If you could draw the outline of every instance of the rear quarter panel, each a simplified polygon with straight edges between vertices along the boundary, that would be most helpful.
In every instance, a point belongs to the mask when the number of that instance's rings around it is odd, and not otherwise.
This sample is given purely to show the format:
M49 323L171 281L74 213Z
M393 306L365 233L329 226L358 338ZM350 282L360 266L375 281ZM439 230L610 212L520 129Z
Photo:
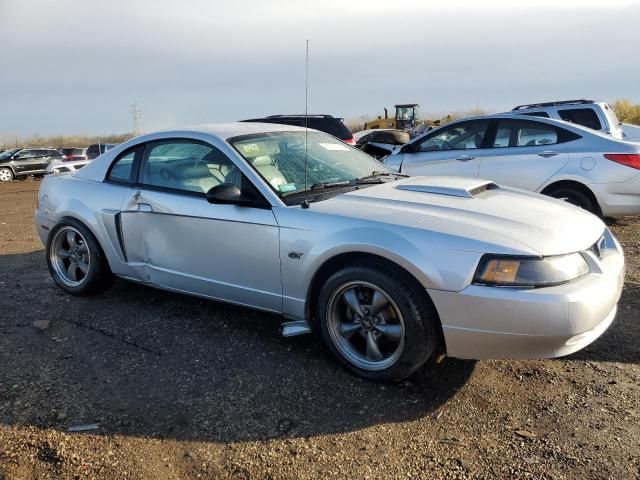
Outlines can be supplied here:
M119 246L108 233L108 229L113 230L113 225L105 225L105 218L113 219L115 214L119 211L128 187L83 179L63 174L46 176L41 185L39 195L39 206L35 214L55 224L67 217L73 218L83 223L93 234L100 244L114 273L128 274L128 271L119 254ZM114 215L102 215L109 212Z

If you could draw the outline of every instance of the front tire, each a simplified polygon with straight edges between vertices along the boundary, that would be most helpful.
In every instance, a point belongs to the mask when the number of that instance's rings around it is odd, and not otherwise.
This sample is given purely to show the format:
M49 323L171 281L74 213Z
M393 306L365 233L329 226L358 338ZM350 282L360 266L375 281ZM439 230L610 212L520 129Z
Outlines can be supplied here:
M5 167L1 167L3 168L0 168L0 182L8 182L14 179L14 175L13 171L9 168Z
M378 262L369 262L342 269L331 276L326 282L319 296L317 313L323 338L328 348L341 364L360 376L374 380L397 381L404 379L424 364L435 351L440 339L437 313L425 290L414 285L403 271Z
M69 294L81 296L97 293L104 290L112 284L115 278L110 269L101 248L93 234L79 221L70 218L63 220L53 228L49 235L46 248L49 271L57 285Z

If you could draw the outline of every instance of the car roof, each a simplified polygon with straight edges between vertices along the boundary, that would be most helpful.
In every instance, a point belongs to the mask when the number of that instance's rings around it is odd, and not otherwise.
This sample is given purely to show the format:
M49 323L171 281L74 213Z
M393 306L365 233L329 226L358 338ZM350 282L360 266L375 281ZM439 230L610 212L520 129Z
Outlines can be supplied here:
M412 139L409 143L413 143L417 140L422 138L427 135L431 135L435 132L447 127L464 121L479 120L515 119L518 120L543 123L559 126L566 129L580 132L580 134L595 136L611 140L611 137L599 131L574 123L554 118L538 117L533 117L520 115L515 112L509 112L497 114L468 117L455 120L428 131Z
M306 131L304 127L300 127L282 124L272 123L250 122L234 122L230 123L208 124L193 126L175 130L166 130L149 134L151 136L158 133L169 134L174 132L177 136L186 132L199 132L213 135L225 140L238 136L264 133L275 132Z

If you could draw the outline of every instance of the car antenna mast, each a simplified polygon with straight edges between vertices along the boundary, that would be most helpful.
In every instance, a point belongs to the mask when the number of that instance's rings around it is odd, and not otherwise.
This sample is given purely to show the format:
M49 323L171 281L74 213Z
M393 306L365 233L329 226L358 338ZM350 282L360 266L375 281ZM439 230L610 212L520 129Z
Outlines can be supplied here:
M308 180L307 176L308 168L308 153L307 149L308 143L308 76L309 54L309 41L307 38L306 43L305 68L305 141L304 156L305 154L304 163L304 184L305 197L301 204L302 209L309 208L308 195Z

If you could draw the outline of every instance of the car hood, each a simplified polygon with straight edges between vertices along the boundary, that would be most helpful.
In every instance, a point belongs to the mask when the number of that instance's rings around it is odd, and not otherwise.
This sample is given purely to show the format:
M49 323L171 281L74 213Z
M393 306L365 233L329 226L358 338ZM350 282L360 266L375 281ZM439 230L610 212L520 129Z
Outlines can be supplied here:
M403 180L381 184L339 195L328 200L312 204L312 210L322 213L438 232L462 239L478 241L474 245L484 248L486 244L503 245L510 251L516 250L543 255L555 255L584 250L593 245L603 233L606 227L599 218L579 208L548 197L507 187L500 187L492 182L473 178L443 177L412 177Z

